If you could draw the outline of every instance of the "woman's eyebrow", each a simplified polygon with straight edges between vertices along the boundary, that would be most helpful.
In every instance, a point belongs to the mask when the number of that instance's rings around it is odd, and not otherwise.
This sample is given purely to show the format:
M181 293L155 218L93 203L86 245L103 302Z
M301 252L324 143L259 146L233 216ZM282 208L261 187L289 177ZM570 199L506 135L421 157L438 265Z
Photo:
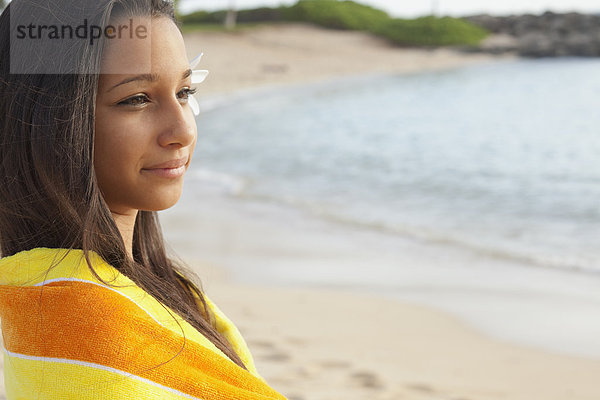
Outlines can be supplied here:
M106 91L108 92L112 90L121 85L129 83L135 81L143 81L154 82L159 79L159 75L155 74L142 74L126 78ZM183 74L181 80L185 79L189 77L192 73L192 69L187 69Z

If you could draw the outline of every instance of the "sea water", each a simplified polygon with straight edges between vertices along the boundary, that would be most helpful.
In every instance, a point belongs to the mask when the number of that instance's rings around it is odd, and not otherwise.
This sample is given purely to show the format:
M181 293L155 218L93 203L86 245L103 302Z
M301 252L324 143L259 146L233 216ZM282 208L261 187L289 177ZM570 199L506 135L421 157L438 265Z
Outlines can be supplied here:
M591 59L513 60L509 61L422 74L375 76L300 86L243 97L205 112L198 121L199 138L195 164L190 172L198 178L192 185L218 180L239 197L274 201L308 210L314 215L346 224L453 246L500 259L513 260L548 267L600 273L600 61Z
M227 266L231 277L242 282L319 286L376 294L442 309L495 338L573 355L600 358L600 130L600 59L551 59L505 61L435 72L400 75L371 75L241 92L233 96L200 99L204 110L198 119L198 143L179 205L166 212L166 234L171 243L193 250L186 255Z

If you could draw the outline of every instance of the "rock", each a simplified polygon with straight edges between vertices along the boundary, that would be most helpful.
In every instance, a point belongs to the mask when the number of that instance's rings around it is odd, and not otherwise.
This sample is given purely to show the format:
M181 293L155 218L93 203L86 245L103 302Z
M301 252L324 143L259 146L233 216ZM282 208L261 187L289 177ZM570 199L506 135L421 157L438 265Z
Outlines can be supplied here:
M517 51L519 46L519 40L514 36L504 33L500 33L498 34L494 34L489 36L481 42L479 47L483 51L494 54L500 54Z
M528 57L550 57L555 56L556 46L549 36L539 32L529 32L519 38L518 48L519 54Z
M569 55L587 57L596 57L600 56L600 40L591 41L589 36L583 33L579 33L575 32L577 33L572 33L566 37L564 43L566 48Z
M520 55L530 57L556 57L569 56L596 57L600 56L600 15L590 15L575 13L556 14L550 11L540 15L525 14L527 15L498 17L487 15L476 15L465 19L490 31L494 34L481 43L479 50L496 54L509 51L517 51Z

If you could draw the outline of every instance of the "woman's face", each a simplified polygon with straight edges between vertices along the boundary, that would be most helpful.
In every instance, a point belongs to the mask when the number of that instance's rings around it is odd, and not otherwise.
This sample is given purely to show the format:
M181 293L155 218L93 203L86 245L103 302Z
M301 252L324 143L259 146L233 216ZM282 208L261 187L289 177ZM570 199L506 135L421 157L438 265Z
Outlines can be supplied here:
M192 110L186 102L191 86L191 77L183 39L176 25L167 17L133 19L135 24L145 24L148 33L132 39L108 40L104 50L98 88L95 116L94 166L99 186L105 200L113 213L125 214L135 210L159 211L174 206L181 194L184 174L189 165L196 142L196 125ZM122 24L129 24L128 18Z

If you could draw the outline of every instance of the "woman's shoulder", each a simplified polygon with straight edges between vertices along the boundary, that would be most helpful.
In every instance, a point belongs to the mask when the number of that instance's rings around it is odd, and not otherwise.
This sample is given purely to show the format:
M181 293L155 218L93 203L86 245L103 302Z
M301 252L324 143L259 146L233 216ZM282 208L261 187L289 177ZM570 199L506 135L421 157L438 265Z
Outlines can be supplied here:
M155 398L179 398L175 393L203 395L205 390L229 393L233 399L251 386L270 400L283 398L267 386L258 374L246 345L238 330L210 299L206 298L207 304L214 314L218 328L231 343L248 367L248 371L243 371L194 328L123 276L117 276L113 282L122 285L114 289L100 283L86 272L87 264L80 260L81 252L71 251L66 254L61 249L36 249L0 259L0 273L2 280L0 287L0 317L2 321L5 357L9 362L5 366L5 378L8 392L30 399L36 393L46 393L52 398L77 398L83 387L105 388L108 397L98 391L90 392L90 398L126 398L132 393L155 393ZM93 256L93 265L100 272L115 274L109 265ZM73 381L64 386L65 376ZM106 382L106 386L98 385L99 381ZM115 397L118 390L123 396Z
M25 287L45 285L52 282L83 280L98 283L102 283L90 270L83 250L79 249L49 248L40 247L29 250L23 251L0 259L0 285ZM107 263L95 252L89 250L88 257L96 272L105 282L124 284L133 283L127 279L114 268Z
M95 272L102 280L97 277L90 269L82 249L44 248L40 247L25 251L0 259L0 317L10 311L6 308L22 309L27 307L26 303L52 299L53 304L63 306L59 313L83 315L88 309L99 310L106 316L118 309L118 316L141 319L148 318L152 321L178 335L195 342L222 356L227 357L214 344L173 311L159 302L127 277L102 259L98 254L92 251L88 252L88 257ZM243 337L235 325L206 294L202 294L215 320L215 327L229 342L251 372L259 377L252 356ZM115 317L111 325L118 327L117 321L126 322ZM46 306L42 311L49 314L50 309Z
M37 248L0 259L0 317L9 312L11 308L27 307L28 303L35 302L41 307L38 312L48 314L52 312L47 300L52 299L53 304L62 304L60 313L82 315L90 309L98 310L106 316L115 314L111 324L118 328L119 323L123 324L146 319L176 334L201 345L220 355L225 356L216 346L171 309L163 305L131 280L105 261L93 251L87 252L94 273L89 267L82 249L61 249ZM96 329L94 324L88 323L88 329Z
M163 399L208 398L216 392L223 398L251 398L284 399L274 391L250 368L247 372L232 362L206 338L179 317L176 326L167 325L175 317L137 286L127 285L126 277L118 276L114 283L125 284L120 287L112 288L91 279L79 259L81 254L63 254L60 250L36 249L0 260L0 271L7 271L0 286L0 315L3 330L5 361L4 372L8 398L114 399L159 398ZM222 325L228 325L227 319L209 299L209 305ZM95 258L93 265L101 272L111 268ZM55 264L54 268L43 274L50 264Z

